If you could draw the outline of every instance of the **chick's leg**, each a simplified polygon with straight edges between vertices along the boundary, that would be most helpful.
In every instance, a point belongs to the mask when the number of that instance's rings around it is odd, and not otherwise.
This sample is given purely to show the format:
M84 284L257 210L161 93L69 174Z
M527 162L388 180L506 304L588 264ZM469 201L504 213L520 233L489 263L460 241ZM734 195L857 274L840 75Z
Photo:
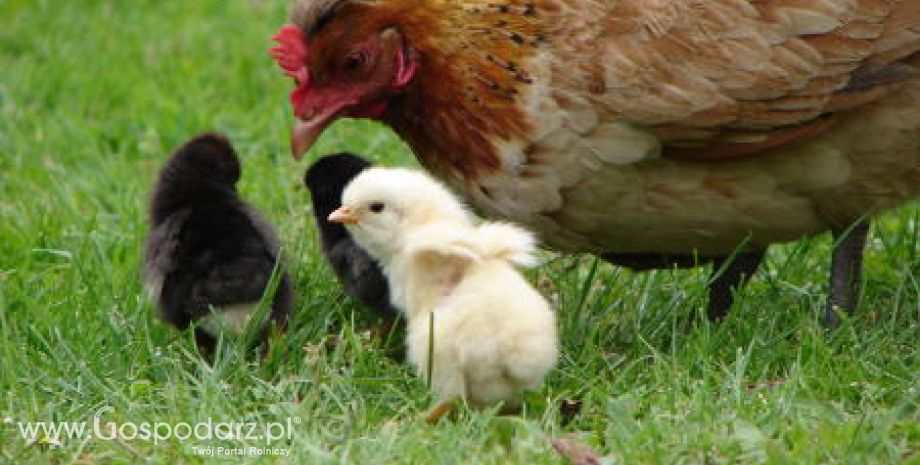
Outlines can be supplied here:
M216 338L201 328L197 326L194 330L194 334L197 346L202 354L207 358L212 356L217 344L217 338Z
M844 311L851 314L855 308L859 295L862 270L863 253L869 229L869 221L861 221L850 228L833 232L834 244L830 275L830 293L826 305L824 321L827 326L833 328L840 324L839 312Z
M765 250L739 253L732 257L714 257L713 262L713 276L709 285L708 318L712 321L720 321L725 318L734 300L733 292L742 288L759 267L765 255Z
M443 417L450 413L456 407L456 401L452 399L440 403L426 413L425 420L428 424L433 424L438 422Z
M457 401L466 395L466 382L461 372L457 371L442 378L437 377L437 371L438 367L435 367L435 376L432 387L437 394L438 401L436 405L426 413L425 418L426 422L430 424L435 423L455 409Z

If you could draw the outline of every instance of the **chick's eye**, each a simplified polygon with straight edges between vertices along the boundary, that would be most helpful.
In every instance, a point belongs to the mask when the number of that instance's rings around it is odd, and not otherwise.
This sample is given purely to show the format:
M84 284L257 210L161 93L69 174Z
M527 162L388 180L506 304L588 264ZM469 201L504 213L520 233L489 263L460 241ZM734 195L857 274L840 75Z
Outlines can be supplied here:
M384 209L384 204L381 202L375 202L371 204L369 208L371 212L376 213L381 213Z

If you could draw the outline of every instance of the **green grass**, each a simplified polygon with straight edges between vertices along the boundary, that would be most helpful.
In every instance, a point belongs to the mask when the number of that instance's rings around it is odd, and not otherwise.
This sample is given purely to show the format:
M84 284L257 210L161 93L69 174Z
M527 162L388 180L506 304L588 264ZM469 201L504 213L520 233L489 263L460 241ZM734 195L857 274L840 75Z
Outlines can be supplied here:
M700 313L705 301L706 271L632 273L580 257L558 257L530 275L558 309L563 347L561 362L523 417L498 417L489 412L462 411L455 420L428 427L417 419L431 401L422 382L361 335L368 320L356 303L344 298L318 253L301 178L305 164L292 162L285 149L290 117L286 99L289 85L267 56L268 38L285 19L286 2L271 0L141 1L0 1L0 326L0 416L18 421L84 421L108 405L104 420L118 422L278 421L299 416L288 442L294 458L211 458L193 455L190 447L221 442L66 440L59 446L27 443L12 424L0 428L0 463L200 463L223 462L400 464L562 464L550 445L552 437L575 436L599 449L608 464L863 464L920 463L920 327L920 263L917 258L920 211L915 205L887 215L874 226L867 259L866 297L857 315L830 334L818 324L825 294L829 239L825 237L773 249L766 265L722 325L686 324L690 313ZM238 344L229 344L212 366L200 360L189 337L159 323L139 281L140 248L146 231L145 203L158 167L171 150L199 131L216 129L230 134L245 164L241 192L279 226L299 296L291 334L278 342L289 356L263 365L246 360ZM388 131L369 123L341 122L321 139L311 155L351 148L386 163L412 164L408 150ZM561 425L557 405L568 397L584 400L584 411L571 424ZM338 341L333 347L323 343L330 334Z

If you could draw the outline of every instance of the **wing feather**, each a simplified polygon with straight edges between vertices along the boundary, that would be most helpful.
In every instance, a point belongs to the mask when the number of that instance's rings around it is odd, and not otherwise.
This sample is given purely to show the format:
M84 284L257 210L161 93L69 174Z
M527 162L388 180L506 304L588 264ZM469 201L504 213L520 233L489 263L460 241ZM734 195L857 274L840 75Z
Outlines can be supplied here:
M920 2L909 0L623 0L610 6L600 20L596 36L587 34L581 26L559 19L555 33L577 38L563 46L562 53L578 53L593 47L583 73L571 73L573 60L559 60L552 85L557 88L588 87L599 113L612 115L653 131L665 143L664 154L708 160L747 156L812 137L831 126L829 115L871 103L896 91L902 83L918 78L917 70L899 60L920 52ZM558 0L572 7L568 12L587 0ZM578 34L566 29L578 27Z

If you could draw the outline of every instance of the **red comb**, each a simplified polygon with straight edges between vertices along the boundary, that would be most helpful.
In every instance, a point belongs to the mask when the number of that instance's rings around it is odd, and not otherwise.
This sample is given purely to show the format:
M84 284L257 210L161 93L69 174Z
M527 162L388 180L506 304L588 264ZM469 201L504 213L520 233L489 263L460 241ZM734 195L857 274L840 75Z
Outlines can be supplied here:
M285 74L293 78L299 86L304 86L309 84L310 76L307 66L309 55L307 44L300 29L292 24L281 28L272 39L280 44L268 50L276 60L278 64L285 72Z

